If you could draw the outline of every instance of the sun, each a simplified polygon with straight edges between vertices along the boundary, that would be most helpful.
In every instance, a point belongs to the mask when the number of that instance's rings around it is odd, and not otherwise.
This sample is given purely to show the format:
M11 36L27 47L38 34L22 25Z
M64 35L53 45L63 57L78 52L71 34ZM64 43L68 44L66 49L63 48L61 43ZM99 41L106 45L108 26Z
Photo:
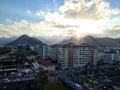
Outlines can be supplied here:
M62 17L63 18L58 18L54 19L57 20L55 21L61 24L62 25L66 26L67 29L65 30L74 30L75 32L74 31L72 35L79 37L83 36L81 35L92 34L96 34L102 31L101 29L101 25L104 24L104 21L100 20L92 20L88 19L90 20L86 19L66 19Z
M78 37L84 34L92 34L90 33L95 34L100 32L99 26L95 21L85 20L81 20L83 21L79 21L77 24L78 28L76 28L76 36L78 36Z

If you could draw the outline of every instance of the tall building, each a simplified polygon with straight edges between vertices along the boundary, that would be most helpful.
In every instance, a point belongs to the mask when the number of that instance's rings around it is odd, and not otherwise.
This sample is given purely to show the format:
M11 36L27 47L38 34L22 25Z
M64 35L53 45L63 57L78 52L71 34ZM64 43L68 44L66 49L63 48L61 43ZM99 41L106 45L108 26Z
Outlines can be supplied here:
M55 45L51 45L49 48L48 52L48 56L54 61L58 61L58 49L59 49L61 45L57 44L53 44Z
M75 45L71 43L67 45L62 45L62 46L58 48L58 62L61 66L62 68L71 67L82 67L89 63L89 64L94 65L96 65L98 60L98 56L97 55L98 51L95 47L84 44L85 45Z
M47 59L48 57L48 47L49 46L45 45L40 46L42 45L36 45L35 48L35 52L37 52L40 57L40 58Z

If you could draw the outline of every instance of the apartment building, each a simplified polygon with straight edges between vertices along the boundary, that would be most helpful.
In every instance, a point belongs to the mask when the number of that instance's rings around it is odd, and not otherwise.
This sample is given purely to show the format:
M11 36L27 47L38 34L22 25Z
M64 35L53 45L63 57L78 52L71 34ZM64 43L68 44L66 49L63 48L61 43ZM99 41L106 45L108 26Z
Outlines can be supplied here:
M30 45L24 44L18 44L16 48L16 51L20 53L25 53L30 51Z
M106 52L104 52L103 59L104 63L112 64L118 62L120 62L120 57L119 50L110 50Z
M46 45L36 45L35 48L35 52L36 52L39 54L37 55L41 57L39 58L47 59L48 57L48 46Z
M61 68L72 67L82 67L89 63L92 65L96 65L98 60L98 56L97 55L98 51L95 47L87 45L88 44L80 45L75 45L71 43L67 44L69 45L63 45L58 48L58 63L63 67Z
M59 44L53 44L55 45L51 45L49 48L48 52L48 56L54 61L58 61L58 49L62 46Z

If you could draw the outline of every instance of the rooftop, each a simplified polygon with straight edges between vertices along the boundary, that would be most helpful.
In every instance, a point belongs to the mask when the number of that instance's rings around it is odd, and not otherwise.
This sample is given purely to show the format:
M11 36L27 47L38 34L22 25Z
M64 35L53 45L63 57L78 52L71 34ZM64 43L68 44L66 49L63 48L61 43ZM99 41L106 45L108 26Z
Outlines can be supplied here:
M44 66L51 66L55 65L50 62L50 61L42 59L38 58L40 59L36 59L38 60L36 61Z

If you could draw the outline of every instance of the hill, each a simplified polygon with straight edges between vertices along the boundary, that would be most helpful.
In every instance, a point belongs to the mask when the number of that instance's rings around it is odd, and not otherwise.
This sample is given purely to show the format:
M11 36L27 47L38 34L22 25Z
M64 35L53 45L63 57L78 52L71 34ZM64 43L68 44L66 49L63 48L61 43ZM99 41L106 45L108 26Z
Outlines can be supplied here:
M46 44L37 39L24 34L24 35L21 36L15 40L5 45L10 46L15 46L19 44L28 44L33 46L36 45L46 45Z
M71 38L67 40L65 40L59 44L63 44L72 43L79 45L83 44L84 43L88 43L86 44L98 47L105 47L103 46L108 47L120 47L120 38L112 39L114 38L96 38L92 36L88 35L89 36L82 37L78 39L74 39L76 38L72 39Z

